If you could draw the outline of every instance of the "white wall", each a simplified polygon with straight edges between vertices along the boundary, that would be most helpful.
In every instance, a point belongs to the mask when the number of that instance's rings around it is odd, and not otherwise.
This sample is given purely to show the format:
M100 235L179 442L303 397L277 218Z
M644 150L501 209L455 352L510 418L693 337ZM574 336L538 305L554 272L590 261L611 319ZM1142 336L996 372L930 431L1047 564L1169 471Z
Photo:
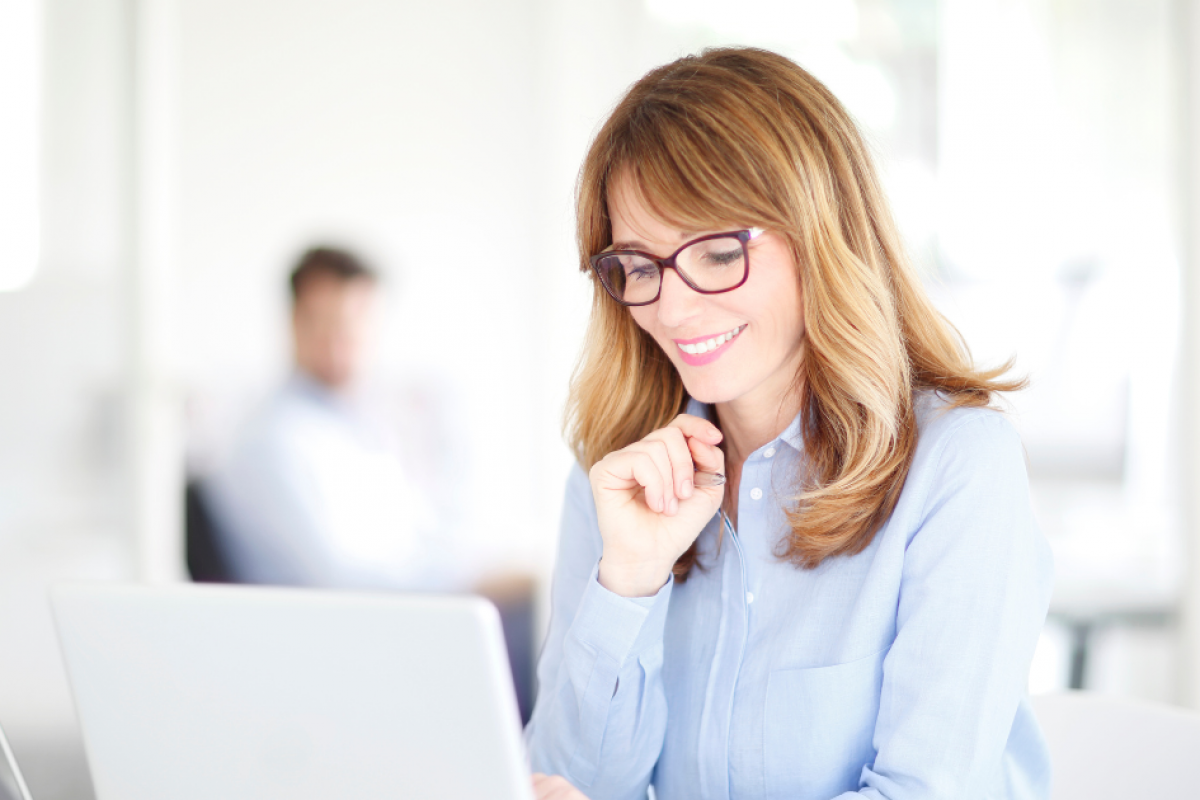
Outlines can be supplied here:
M1187 528L1187 539L1184 557L1188 574L1182 609L1182 641L1179 677L1180 694L1192 708L1200 709L1200 3L1196 0L1178 0L1175 6L1180 75L1178 98L1181 104L1177 144L1181 162L1178 183L1180 210L1179 244L1184 262L1183 296L1182 300L1184 325L1181 390L1179 396L1181 492Z
M298 250L325 236L368 251L383 265L393 297L393 327L382 348L388 370L435 371L467 397L471 413L460 416L461 433L489 458L461 479L473 486L470 526L487 544L500 535L529 540L520 516L536 499L531 482L533 411L525 387L533 386L539 348L538 311L533 302L532 195L535 48L529 4L326 2L183 2L179 2L178 167L180 325L184 375L197 392L214 385L254 384L283 373L289 356L284 338L284 276Z
M590 283L577 272L573 238L573 181L590 136L621 91L644 70L643 61L621 58L635 50L641 3L540 2L423 4L325 0L242 2L180 0L178 158L180 324L185 377L202 412L220 416L221 399L276 380L286 365L284 275L300 248L325 237L367 251L388 273L391 326L383 344L382 367L391 374L431 376L450 386L461 401L460 434L470 445L466 537L491 568L513 567L547 574L552 553L562 486L570 460L559 431L563 400L590 302Z
M0 493L0 717L25 763L32 792L43 798L86 795L87 785L68 687L59 656L46 597L47 586L62 579L130 577L134 570L134 549L128 533L130 518L126 403L127 287L129 44L125 3L120 0L45 0L43 12L44 37L41 160L41 263L33 282L21 292L0 294Z

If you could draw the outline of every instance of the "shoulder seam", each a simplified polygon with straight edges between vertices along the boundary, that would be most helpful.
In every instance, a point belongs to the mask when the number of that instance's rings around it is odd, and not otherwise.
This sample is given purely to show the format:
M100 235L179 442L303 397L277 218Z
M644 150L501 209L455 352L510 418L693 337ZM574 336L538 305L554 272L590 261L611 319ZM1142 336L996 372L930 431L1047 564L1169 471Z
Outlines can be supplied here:
M988 423L990 416L979 414L972 414L957 421L945 431L938 445L934 460L932 474L938 475L947 448L953 439L952 435L961 429L974 424L984 425ZM923 487L925 493L918 505L920 509L920 519L924 519L928 510L928 505L933 486L931 481L927 486ZM998 414L1002 413L993 409L986 409Z

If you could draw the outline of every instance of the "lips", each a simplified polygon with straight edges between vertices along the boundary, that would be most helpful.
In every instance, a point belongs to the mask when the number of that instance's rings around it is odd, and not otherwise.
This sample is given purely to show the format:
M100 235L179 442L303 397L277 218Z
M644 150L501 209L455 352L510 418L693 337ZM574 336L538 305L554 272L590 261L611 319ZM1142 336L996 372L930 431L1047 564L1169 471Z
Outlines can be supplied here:
M746 326L742 325L731 330L713 337L684 340L675 340L682 351L691 355L701 355L707 352L716 350L720 346L736 337Z
M674 340L683 361L691 366L701 366L712 362L721 356L746 328L745 323L731 330L712 336L686 340Z

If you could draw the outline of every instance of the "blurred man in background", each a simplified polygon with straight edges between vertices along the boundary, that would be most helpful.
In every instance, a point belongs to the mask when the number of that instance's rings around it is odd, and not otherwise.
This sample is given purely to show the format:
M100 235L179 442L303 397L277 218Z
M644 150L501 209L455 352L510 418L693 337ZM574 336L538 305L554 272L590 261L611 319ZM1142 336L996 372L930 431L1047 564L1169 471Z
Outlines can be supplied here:
M449 556L430 495L410 479L414 469L405 467L389 415L366 388L365 375L376 321L379 289L377 275L351 252L320 246L305 252L290 275L294 372L242 431L233 449L206 482L203 491L214 527L214 538L230 579L239 582L341 588L455 589Z
M367 380L380 297L377 275L353 253L321 246L305 252L290 275L293 372L244 428L229 452L188 495L188 560L193 579L326 588L479 592L500 608L522 719L528 721L534 690L534 588L529 576L490 572L486 564L471 564L454 550L456 493L460 492L461 459L448 426L444 399L411 384L397 394Z

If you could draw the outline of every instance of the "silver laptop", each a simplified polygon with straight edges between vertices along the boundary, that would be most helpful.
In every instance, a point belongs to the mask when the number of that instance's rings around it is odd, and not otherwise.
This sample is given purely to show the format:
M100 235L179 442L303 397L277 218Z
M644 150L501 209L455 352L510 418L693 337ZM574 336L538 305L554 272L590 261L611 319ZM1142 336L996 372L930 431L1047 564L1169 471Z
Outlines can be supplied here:
M0 800L31 800L30 796L20 769L2 726L0 726L0 753L4 757L0 765Z
M532 800L530 778L498 614L488 601L469 597L369 594L219 586L142 586L100 584L59 586L52 591L52 602L98 800L306 800L310 798L433 798L449 800Z

